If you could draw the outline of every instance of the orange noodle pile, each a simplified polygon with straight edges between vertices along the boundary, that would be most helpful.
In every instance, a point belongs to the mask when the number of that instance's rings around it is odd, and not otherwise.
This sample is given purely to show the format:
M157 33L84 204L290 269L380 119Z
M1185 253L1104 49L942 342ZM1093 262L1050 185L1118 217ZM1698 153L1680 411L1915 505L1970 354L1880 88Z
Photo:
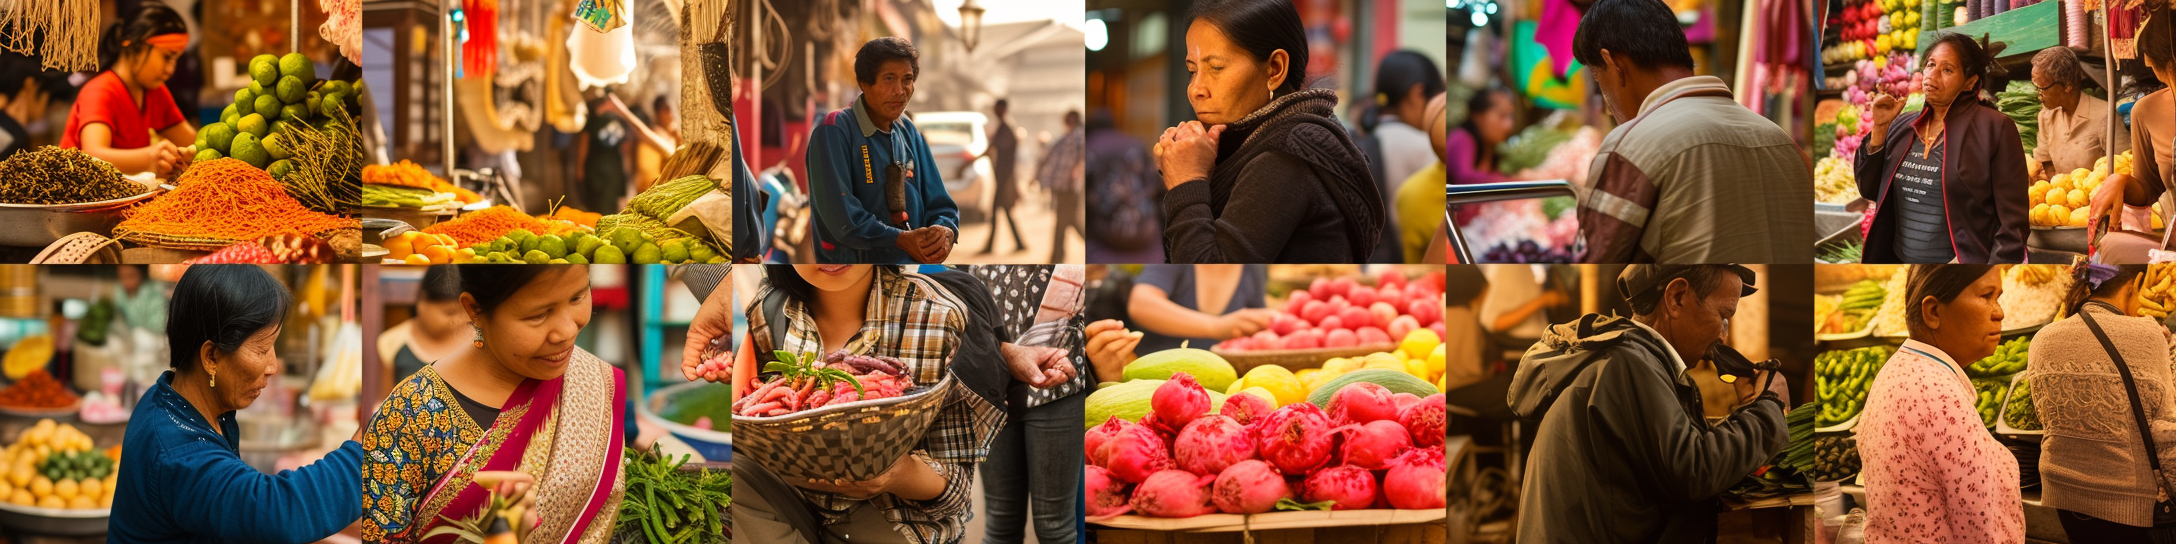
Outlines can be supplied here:
M308 236L342 228L359 228L359 221L313 211L305 207L268 174L238 159L223 158L193 165L177 181L175 190L128 211L126 217L113 231L117 238L141 235L210 240L249 241L271 236L290 234Z
M539 219L508 206L500 205L460 216L422 229L426 234L442 234L451 236L463 247L490 242L517 229L526 229L535 234L562 234L579 228L573 222Z

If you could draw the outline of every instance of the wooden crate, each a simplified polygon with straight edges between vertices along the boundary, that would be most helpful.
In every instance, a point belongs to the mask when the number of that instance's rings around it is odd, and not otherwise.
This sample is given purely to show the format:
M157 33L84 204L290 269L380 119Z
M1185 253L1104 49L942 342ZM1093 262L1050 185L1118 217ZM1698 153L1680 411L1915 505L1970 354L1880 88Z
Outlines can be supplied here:
M1386 544L1440 544L1447 541L1447 509L1413 510L1373 509L1369 510L1278 512L1249 516L1218 514L1176 519L1127 515L1092 523L1100 544L1241 544L1250 533L1256 544L1296 544L1326 542L1374 542Z

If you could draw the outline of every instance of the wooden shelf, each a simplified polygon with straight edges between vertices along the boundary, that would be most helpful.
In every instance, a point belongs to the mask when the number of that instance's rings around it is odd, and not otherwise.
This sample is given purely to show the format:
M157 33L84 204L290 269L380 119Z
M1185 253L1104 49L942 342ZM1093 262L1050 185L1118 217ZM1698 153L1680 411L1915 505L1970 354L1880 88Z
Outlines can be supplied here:
M2011 10L1962 25L1919 34L1915 56L1924 55L1928 47L1932 45L1938 32L1958 32L1977 37L1985 33L1989 41L2006 43L2001 60L2030 56L2040 50L2062 44L2061 1L2048 0L2039 3Z

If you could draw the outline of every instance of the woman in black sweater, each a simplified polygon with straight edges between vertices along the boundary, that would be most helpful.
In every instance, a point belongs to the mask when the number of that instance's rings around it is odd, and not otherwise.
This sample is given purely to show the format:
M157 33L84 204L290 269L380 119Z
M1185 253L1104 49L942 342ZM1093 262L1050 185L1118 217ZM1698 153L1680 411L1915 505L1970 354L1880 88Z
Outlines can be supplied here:
M1382 196L1372 180L1367 160L1332 114L1337 100L1331 89L1304 89L1308 50L1303 27L1289 0L1209 0L1196 3L1186 38L1189 100L1197 119L1166 130L1154 150L1168 193L1164 196L1166 253L1171 263L1359 263L1368 257L1380 240L1386 218Z

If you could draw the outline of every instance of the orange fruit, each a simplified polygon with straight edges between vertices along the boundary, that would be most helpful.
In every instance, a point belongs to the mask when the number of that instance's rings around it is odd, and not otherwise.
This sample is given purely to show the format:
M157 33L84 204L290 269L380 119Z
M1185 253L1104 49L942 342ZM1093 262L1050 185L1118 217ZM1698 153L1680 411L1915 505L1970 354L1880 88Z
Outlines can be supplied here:
M424 248L420 254L426 258L430 264L448 264L452 262L455 252L450 246L442 245L431 245Z
M415 253L410 238L404 235L385 240L382 245L389 251L388 257L395 259L403 259Z
M417 265L427 265L432 263L428 258L420 254L411 254L402 259L404 264Z

